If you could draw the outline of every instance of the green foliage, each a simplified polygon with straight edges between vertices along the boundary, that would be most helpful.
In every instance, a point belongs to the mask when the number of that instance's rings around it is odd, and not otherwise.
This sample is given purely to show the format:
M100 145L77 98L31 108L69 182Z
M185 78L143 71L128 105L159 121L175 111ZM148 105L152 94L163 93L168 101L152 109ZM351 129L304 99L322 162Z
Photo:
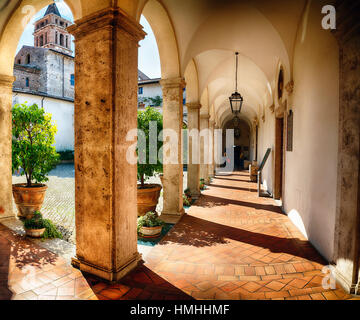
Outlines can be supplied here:
M60 160L63 161L69 161L74 160L74 151L70 150L64 150L66 151L61 151L57 153L60 155Z
M159 151L163 144L162 140L157 138L157 147L156 151L158 155L156 164L150 164L149 157L150 146L149 137L149 125L151 121L156 122L157 124L157 133L159 134L163 129L163 118L162 114L158 111L152 108L148 107L143 111L138 111L138 129L140 129L144 132L146 139L146 150L139 150L140 146L138 145L137 153L146 152L146 164L142 164L138 162L137 170L138 174L138 179L141 183L141 186L144 187L144 182L147 178L152 176L156 173L161 173L163 170L163 166L159 159L162 159L162 154L159 154Z
M201 179L200 180L200 190L205 190L206 188L205 184L205 180L203 178Z
M150 106L159 107L162 105L163 101L162 97L160 96L156 96L154 97L145 97L139 98L139 102L148 103Z
M57 127L52 123L50 114L46 114L43 108L39 108L36 104L29 106L25 104L17 104L13 107L12 114L13 127L12 132L13 137L12 144L12 167L13 173L22 167L24 171L20 174L26 176L27 186L31 188L33 179L37 183L42 183L48 181L47 174L58 164L59 156L53 145L55 141L54 137L57 131Z
M185 194L183 194L183 205L187 207L190 207L191 205L191 203L189 197Z
M35 211L31 219L26 219L24 222L24 227L27 229L41 229L45 228L46 229L43 235L42 236L43 239L54 238L58 238L62 239L63 238L62 234L58 231L54 224L48 219L44 219L41 213L37 211Z
M165 223L161 220L160 219L157 213L158 212L148 212L143 216L138 218L137 223L137 231L140 232L141 227L152 227L163 226L164 224Z
M184 194L189 197L191 197L191 192L189 188L188 188L184 190Z

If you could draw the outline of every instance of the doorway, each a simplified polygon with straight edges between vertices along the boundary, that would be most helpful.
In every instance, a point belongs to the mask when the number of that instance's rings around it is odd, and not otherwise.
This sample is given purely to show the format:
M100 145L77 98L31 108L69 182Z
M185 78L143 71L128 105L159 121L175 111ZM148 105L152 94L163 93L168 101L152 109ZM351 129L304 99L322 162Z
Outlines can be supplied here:
M274 195L274 199L280 200L282 198L283 180L283 166L284 162L283 158L284 146L284 118L276 118L275 147L275 172Z

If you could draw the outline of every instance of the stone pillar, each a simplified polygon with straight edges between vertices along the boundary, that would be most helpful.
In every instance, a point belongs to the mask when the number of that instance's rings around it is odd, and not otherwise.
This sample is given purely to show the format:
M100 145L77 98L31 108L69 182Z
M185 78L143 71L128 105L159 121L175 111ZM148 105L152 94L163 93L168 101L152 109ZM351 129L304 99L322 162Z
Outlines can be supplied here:
M210 138L210 162L211 162L208 166L208 176L211 178L215 177L214 176L214 172L215 168L214 163L214 149L215 145L214 140L214 131L215 121L213 120L209 120Z
M205 161L205 152L207 152L208 151L204 142L204 138L201 138L200 141L200 179L204 179L206 184L210 183L208 178L209 176L209 166ZM207 114L202 114L200 117L200 132L205 129L209 129L209 122L210 116Z
M12 118L11 114L12 102L12 85L15 80L13 76L0 75L0 178L0 220L6 218L13 217L14 215L12 204L12 152Z
M336 4L337 14L337 29L334 33L338 40L340 51L340 94L339 117L339 145L338 168L337 199L337 216L335 230L335 252L334 261L336 265L336 278L348 292L360 294L360 281L359 277L360 271L360 177L359 152L360 134L360 114L359 109L360 97L359 93L360 81L360 66L359 62L360 42L360 34L359 17L353 13L360 11L360 4L352 1L341 1Z
M182 194L183 196L183 176L182 141L183 111L183 88L185 87L185 83L182 78L173 78L169 79L165 79L160 82L163 92L163 130L170 129L175 133L177 137L176 141L171 141L175 145L171 146L172 151L177 152L177 163L166 164L164 160L163 171L163 210L160 218L166 222L177 222L184 213Z
M219 144L222 140L222 135L220 135L220 141L217 141L218 137L215 133L215 130L219 130L220 128L215 122L214 129L214 176L215 176L220 167L219 163L220 161L221 151L219 154L218 149L218 142Z
M116 9L110 8L78 20L67 29L75 36L76 49L75 66L75 154L76 256L73 260L73 265L78 267L83 271L93 274L110 281L116 281L136 267L141 258L137 250L137 166L128 162L126 157L127 149L134 141L125 141L128 131L137 128L138 42L146 36L140 25L124 13Z
M187 180L187 185L190 190L193 199L198 199L201 193L200 192L200 148L198 136L200 125L200 110L201 106L200 103L189 103L186 104L188 111L188 133L189 140L188 149L189 158ZM195 151L196 149L197 154L193 154L193 147ZM192 130L198 131L192 134L191 133Z

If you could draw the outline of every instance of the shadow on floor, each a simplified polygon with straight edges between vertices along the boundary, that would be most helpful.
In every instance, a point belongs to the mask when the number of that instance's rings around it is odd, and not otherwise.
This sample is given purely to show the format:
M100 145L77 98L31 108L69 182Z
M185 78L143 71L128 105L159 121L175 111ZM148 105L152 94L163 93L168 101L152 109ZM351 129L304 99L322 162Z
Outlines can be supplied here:
M260 204L256 203L249 202L237 200L229 199L218 197L208 195L204 195L196 202L196 206L207 208L211 208L221 206L234 205L247 207L252 208L258 210L270 211L274 213L277 213L283 215L285 214L282 212L280 207L273 205ZM245 190L248 191L250 190Z
M211 187L221 188L226 189L233 190L244 191L253 192L257 192L257 189L251 188L245 188L239 187L227 186L214 184L210 184Z
M295 238L284 238L245 230L216 223L188 215L179 222L159 244L164 245L174 243L190 246L199 247L212 246L229 243L229 240L240 242L267 249L274 253L285 253L294 256L300 257L315 262L324 264L326 261L323 260L309 242Z
M92 290L93 290L99 300L177 300L193 300L193 298L174 286L170 283L155 273L144 265L141 265L120 281L116 283L107 283L100 279L90 275L84 274L84 276Z

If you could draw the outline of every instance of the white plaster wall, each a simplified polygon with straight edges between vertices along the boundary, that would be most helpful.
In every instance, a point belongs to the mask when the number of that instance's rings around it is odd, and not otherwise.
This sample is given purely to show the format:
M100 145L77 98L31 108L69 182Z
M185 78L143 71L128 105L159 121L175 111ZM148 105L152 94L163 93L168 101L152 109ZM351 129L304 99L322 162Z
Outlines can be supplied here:
M273 149L263 169L262 174L262 178L263 188L271 194L273 193L273 178L274 162L275 140L275 114L267 107L265 107L265 122L260 118L259 122L258 135L258 165L260 165L265 155L268 148Z
M56 123L58 131L55 137L55 145L57 151L74 150L74 103L56 99L48 98L44 98L43 105L46 112L52 114L52 120ZM42 101L43 97L28 94L20 93L13 93L13 104L20 103L34 104L35 102L40 108L42 105Z
M336 202L337 173L338 133L339 87L339 56L337 42L330 32L321 29L321 7L313 2L308 15L308 21L301 25L295 47L293 72L294 86L292 105L294 120L293 152L286 152L284 208L298 228L304 232L312 243L326 259L331 260L333 254Z
M162 89L160 84L158 83L154 83L156 84L149 84L139 85L139 87L143 87L143 94L139 94L139 98L150 97L162 96Z

